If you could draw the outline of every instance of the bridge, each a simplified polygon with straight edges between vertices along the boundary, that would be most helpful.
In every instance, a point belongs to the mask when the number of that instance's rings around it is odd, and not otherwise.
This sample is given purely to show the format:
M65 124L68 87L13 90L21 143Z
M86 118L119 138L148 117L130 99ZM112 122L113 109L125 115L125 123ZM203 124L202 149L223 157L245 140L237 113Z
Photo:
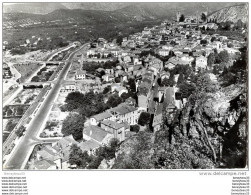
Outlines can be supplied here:
M48 65L59 65L60 63L64 63L64 61L46 61L45 63L46 67Z
M24 87L23 88L27 87L25 88L33 87L33 86L38 88L42 88L46 85L50 85L54 82L50 81L46 81L48 82L35 82L23 83L19 84Z

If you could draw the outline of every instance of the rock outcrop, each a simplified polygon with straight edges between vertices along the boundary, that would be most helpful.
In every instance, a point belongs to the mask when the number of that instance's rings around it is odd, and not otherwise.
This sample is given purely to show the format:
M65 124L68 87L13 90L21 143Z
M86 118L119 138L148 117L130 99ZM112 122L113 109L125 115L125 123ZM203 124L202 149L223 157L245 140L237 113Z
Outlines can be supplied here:
M207 94L203 98L196 101L194 105L188 104L187 106L183 111L183 119L185 118L189 120L182 120L181 125L183 128L183 132L189 136L191 140L203 140L206 148L216 166L225 166L229 168L244 167L246 164L246 153L247 125L246 121L247 117L246 92L246 86L242 85L233 85L223 88L214 94ZM236 162L229 162L229 157L234 155L241 156L235 158Z
M214 12L208 16L208 20L217 20L217 22L225 22L227 21L236 22L240 19L241 21L245 23L248 22L248 4L246 3L244 4L223 8L215 12Z
M204 169L224 167L225 168L242 168L246 166L247 152L247 123L246 86L243 84L238 84L218 89L213 93L209 92L200 94L196 93L190 97L186 106L183 110L178 112L181 116L170 124L166 121L161 130L154 134L143 132L137 134L123 142L116 154L116 158L112 168L119 169L149 169L153 168L166 169L193 169L197 168Z

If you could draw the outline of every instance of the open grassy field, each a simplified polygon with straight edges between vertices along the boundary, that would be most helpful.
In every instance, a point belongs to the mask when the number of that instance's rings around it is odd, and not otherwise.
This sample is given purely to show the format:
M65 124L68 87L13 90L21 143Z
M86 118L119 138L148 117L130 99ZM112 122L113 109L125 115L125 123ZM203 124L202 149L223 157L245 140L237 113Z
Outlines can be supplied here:
M36 71L41 68L42 64L40 63L28 63L26 64L15 64L14 66L21 75L21 78L19 78L19 82L22 83L26 81L28 77L29 77Z

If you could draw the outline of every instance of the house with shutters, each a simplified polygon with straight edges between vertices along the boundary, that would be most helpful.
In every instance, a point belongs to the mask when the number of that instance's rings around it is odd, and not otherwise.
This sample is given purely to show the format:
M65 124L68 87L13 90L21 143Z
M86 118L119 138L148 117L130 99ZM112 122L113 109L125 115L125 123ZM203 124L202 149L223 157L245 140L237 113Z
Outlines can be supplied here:
M126 103L122 103L117 106L118 107L111 108L102 113L95 115L91 116L90 119L90 124L93 125L97 125L101 124L102 121L106 120L110 120L121 123L127 122L129 125L133 125L137 124L139 115L140 113L136 107L129 105Z
M75 76L75 80L82 80L86 78L86 70L82 70L80 69L76 71Z

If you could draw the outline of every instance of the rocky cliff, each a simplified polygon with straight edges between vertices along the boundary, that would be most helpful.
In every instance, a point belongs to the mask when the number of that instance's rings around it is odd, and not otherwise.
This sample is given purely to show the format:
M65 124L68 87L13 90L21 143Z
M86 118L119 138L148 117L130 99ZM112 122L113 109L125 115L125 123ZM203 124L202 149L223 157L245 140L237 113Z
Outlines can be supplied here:
M117 152L115 162L111 167L114 169L173 169L220 168L242 168L246 166L247 149L247 123L246 86L243 84L236 84L224 88L217 85L211 86L211 89L204 92L197 92L190 96L188 102L183 110L177 112L177 117L170 124L167 116L162 129L156 133L141 132L123 142Z
M216 167L240 168L246 166L246 157L247 125L247 111L246 86L243 84L236 84L215 91L215 93L206 93L201 96L198 94L194 95L196 100L192 103L192 96L186 108L182 112L183 118L181 121L182 130L184 135L187 135L190 140L196 140L202 143L207 152L207 156L213 161Z
M248 3L244 4L223 8L215 12L214 12L208 16L208 20L215 20L215 18L217 22L225 22L227 21L236 22L240 19L241 21L245 23L248 22Z

